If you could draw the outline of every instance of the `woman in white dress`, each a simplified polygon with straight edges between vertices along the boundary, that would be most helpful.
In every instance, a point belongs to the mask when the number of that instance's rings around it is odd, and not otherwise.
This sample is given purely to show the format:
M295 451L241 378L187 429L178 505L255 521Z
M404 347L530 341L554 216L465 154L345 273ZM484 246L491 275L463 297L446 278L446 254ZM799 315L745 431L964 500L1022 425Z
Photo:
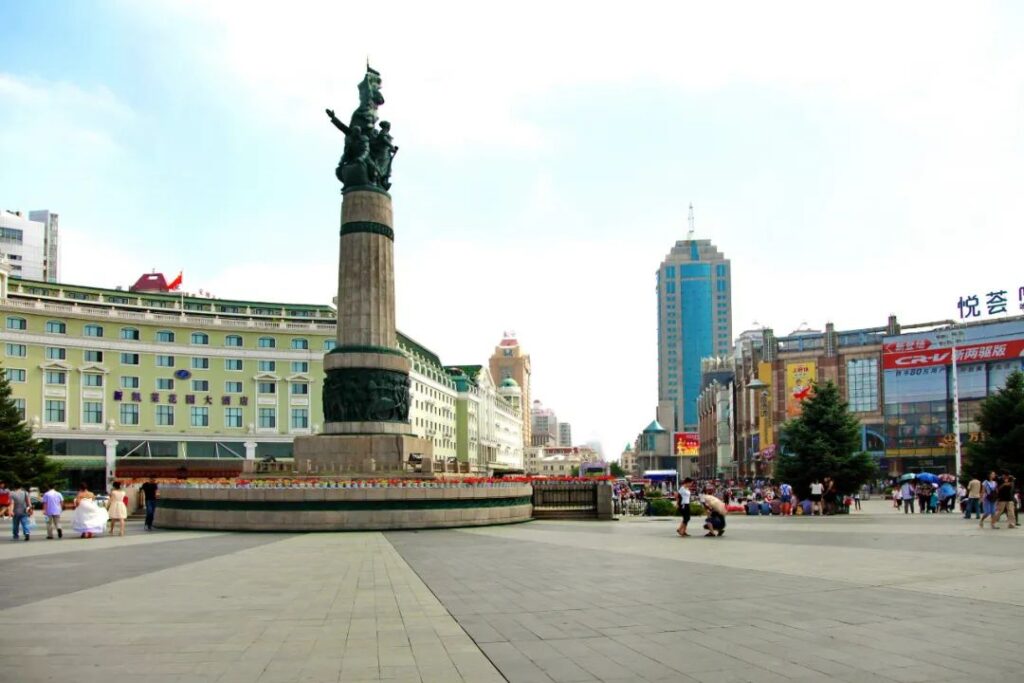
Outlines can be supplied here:
M75 511L72 525L74 530L80 533L82 538L91 538L96 534L102 534L106 526L108 519L107 511L96 504L94 494L89 491L86 484L82 483L79 487L79 492L75 499Z
M115 522L119 522L119 535L124 537L127 514L126 495L122 489L120 482L113 482L113 489L108 496L107 511L109 518L109 533L114 536L114 530Z

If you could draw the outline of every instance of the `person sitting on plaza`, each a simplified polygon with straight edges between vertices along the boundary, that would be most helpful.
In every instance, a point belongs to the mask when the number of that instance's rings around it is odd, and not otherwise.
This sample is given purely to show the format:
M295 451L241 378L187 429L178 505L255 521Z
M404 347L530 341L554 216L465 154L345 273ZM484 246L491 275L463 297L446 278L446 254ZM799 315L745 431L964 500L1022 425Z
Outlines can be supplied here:
M726 523L725 516L718 511L705 505L708 515L705 520L703 527L707 532L704 537L724 536Z

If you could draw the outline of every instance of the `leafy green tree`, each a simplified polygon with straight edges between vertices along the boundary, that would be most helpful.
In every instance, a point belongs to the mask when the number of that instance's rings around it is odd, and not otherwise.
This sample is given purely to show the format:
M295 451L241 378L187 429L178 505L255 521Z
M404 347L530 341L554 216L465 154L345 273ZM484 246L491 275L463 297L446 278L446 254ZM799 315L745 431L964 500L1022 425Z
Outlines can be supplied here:
M981 402L978 421L984 436L983 440L969 443L964 465L964 474L984 479L988 472L1008 470L1018 476L1024 474L1024 373L1015 370L1008 378L1004 387Z
M573 466L570 471L570 476L577 477L579 476L579 466Z
M830 381L823 384L815 384L811 395L803 402L800 416L785 423L781 428L780 440L785 455L780 455L776 463L775 480L791 484L802 499L808 495L812 481L832 477L840 494L853 493L877 475L876 463L868 453L860 451L861 442L859 421L850 412L837 387Z
M626 477L628 473L624 470L618 462L612 462L610 465L610 469L611 475L618 478L622 478Z
M11 397L11 388L5 373L0 369L0 480L6 481L10 486L21 484L25 486L38 485L42 488L46 484L58 481L61 466L45 456L41 442L33 437L30 427L22 420L19 412Z

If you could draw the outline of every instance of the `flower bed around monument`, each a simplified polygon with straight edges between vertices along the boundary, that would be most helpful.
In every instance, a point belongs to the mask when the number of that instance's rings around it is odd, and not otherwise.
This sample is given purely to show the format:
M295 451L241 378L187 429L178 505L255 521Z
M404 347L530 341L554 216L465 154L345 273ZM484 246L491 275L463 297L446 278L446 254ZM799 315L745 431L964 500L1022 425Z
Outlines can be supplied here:
M196 488L215 489L219 488L300 489L344 489L393 488L434 489L477 487L491 488L516 486L538 482L562 482L567 483L601 481L609 481L614 477L546 477L515 476L499 478L479 477L460 477L429 479L378 478L340 479L313 477L267 478L191 478L185 479L157 478L157 482L161 488ZM127 484L142 484L148 479L126 480Z

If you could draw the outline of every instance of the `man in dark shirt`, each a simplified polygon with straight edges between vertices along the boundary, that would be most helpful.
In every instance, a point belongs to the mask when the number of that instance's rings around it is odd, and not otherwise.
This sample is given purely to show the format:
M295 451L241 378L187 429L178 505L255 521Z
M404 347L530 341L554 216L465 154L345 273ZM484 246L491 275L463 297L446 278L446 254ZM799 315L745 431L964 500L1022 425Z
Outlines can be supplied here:
M145 507L146 511L145 520L145 528L152 531L156 506L158 485L153 477L150 477L148 481L142 485L141 489L144 496Z
M1000 518L1005 513L1007 517L1008 528L1015 528L1014 505L1014 489L1012 477L1008 473L1004 473L1000 484L996 492L996 511L992 521L992 528L999 528L995 526Z

